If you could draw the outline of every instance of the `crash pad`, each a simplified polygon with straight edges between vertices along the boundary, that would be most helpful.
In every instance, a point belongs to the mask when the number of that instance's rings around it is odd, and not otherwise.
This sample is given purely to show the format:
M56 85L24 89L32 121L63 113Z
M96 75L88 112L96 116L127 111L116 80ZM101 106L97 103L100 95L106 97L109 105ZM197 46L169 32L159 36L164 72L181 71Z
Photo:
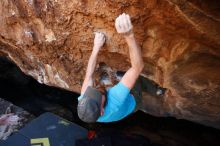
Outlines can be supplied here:
M87 138L87 132L88 132L85 128L81 127L78 125L70 122L66 120L51 113L45 113L40 116L34 120L32 121L22 129L16 133L11 136L5 141L0 142L0 146L52 146L75 146L75 141L79 139L83 139Z

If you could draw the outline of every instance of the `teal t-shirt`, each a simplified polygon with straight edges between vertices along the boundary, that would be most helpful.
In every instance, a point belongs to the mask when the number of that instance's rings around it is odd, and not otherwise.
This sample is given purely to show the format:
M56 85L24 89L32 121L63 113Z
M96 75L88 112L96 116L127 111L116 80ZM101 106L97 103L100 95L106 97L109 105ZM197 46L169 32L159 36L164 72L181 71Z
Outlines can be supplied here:
M104 114L98 118L97 122L111 122L118 121L124 118L133 112L135 108L136 104L136 102L134 98L130 93L130 89L123 84L124 83L119 82L118 84L107 90L107 102L104 109ZM82 94L78 99L79 100L82 98Z

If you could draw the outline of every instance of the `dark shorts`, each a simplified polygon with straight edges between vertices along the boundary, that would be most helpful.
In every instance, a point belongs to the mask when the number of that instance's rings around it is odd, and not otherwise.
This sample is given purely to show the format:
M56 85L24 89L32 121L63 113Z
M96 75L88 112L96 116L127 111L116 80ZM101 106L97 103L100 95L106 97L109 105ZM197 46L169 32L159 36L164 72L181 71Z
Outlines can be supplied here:
M131 90L131 94L133 95L136 102L136 106L134 110L134 112L138 111L140 108L142 104L141 105L142 94L141 83L140 79L141 81L140 77L139 77L136 82L135 85Z
M160 88L163 92L164 94L165 90L166 89L161 88L155 83L152 81L142 76L139 76L134 86L131 90L130 92L134 97L136 102L136 106L134 110L134 112L138 111L138 110L142 109L142 104L144 99L142 97L142 92L146 92L148 94L152 96L158 96L157 94L157 90ZM120 76L122 76L126 73L118 71L120 72L117 72L117 75Z
M141 109L142 105L142 92L146 92L151 95L156 96L157 96L156 94L158 87L159 86L152 81L147 79L142 76L139 76L139 77L136 82L134 87L131 89L131 93L134 97L136 101L136 106L134 112L135 112Z

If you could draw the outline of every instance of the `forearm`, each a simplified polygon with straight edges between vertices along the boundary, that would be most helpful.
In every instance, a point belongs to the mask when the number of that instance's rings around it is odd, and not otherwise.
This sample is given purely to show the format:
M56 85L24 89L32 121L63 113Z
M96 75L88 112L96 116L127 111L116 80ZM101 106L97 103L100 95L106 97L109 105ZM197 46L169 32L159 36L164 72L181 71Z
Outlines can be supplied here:
M143 68L144 65L142 57L141 50L137 43L135 39L134 34L130 34L130 35L125 36L126 41L129 47L129 51L131 63L132 68L139 70L141 72Z
M93 86L93 81L92 77L95 70L97 60L97 56L99 51L103 45L105 41L105 37L103 33L97 33L95 34L94 45L93 50L89 59L86 72L85 78L82 86L81 93L82 95L85 92L88 86Z
M98 51L92 51L92 53L89 59L86 73L86 77L84 78L91 78L94 72L96 65L98 53Z
M93 86L93 81L92 77L95 70L97 59L98 51L94 51L94 49L89 59L87 68L85 77L81 90L81 94L83 94L87 88L89 86Z

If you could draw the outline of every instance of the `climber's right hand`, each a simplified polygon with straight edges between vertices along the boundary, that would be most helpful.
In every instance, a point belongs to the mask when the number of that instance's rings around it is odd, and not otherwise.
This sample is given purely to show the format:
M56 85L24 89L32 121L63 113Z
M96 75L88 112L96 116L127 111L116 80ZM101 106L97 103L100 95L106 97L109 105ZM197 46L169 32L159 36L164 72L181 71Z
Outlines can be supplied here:
M133 28L130 18L131 17L127 14L124 13L120 15L116 18L115 23L115 25L117 32L126 36L134 33L133 32L132 30Z

